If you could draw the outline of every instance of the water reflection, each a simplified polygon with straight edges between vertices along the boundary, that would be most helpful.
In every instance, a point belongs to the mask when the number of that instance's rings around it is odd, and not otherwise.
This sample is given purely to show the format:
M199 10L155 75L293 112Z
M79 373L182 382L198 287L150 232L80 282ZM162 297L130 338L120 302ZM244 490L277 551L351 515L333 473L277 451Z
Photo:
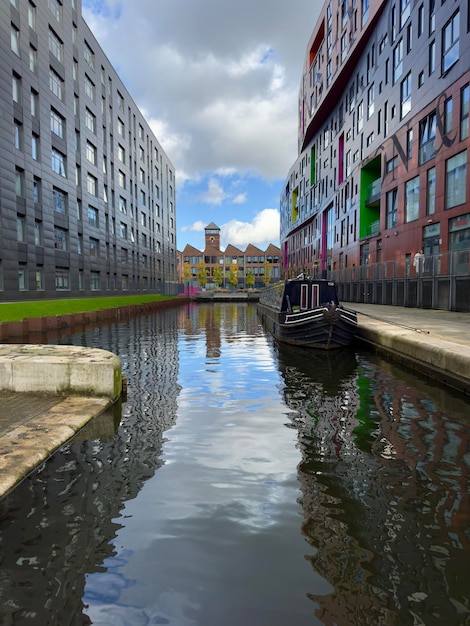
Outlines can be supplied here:
M107 559L113 557L115 550L111 541L121 527L120 514L123 503L136 497L142 486L162 464L161 454L164 432L174 423L176 411L178 364L176 316L131 319L128 324L105 326L73 336L76 344L101 346L121 355L124 373L129 372L128 402L123 405L121 423L115 438L96 438L96 423L92 423L69 445L56 454L36 473L25 481L1 504L2 522L0 528L1 562L0 577L0 624L80 624L90 623L86 617L82 618L85 578L94 572L102 572Z
M302 530L317 553L311 558L312 567L332 584L334 591L325 596L314 593L310 596L319 606L316 614L323 624L467 624L470 620L470 595L468 583L469 543L469 415L467 402L387 364L375 357L358 353L356 366L352 354L342 353L336 362L340 378L332 376L331 360L327 359L323 368L316 358L298 351L294 354L282 350L279 355L286 402L293 411L291 418L298 431L302 459L299 470L305 519Z
M83 331L59 341L112 350L121 357L129 391L119 425L105 420L106 431L93 429L62 449L0 505L0 624L70 624L211 626L360 625L468 624L470 620L469 576L469 404L465 399L438 388L366 352L349 350L333 355L278 347L262 330L253 305L191 305L145 318Z

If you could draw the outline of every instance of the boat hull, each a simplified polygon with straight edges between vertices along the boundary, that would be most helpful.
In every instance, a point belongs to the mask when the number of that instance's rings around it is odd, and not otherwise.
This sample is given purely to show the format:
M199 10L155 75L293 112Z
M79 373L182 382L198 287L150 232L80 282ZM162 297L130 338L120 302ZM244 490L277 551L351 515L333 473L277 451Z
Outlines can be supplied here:
M258 308L264 324L267 329L278 341L293 345L327 350L344 347L351 344L356 331L356 320L355 313L341 308L330 310L323 307L295 313L283 313L260 303Z

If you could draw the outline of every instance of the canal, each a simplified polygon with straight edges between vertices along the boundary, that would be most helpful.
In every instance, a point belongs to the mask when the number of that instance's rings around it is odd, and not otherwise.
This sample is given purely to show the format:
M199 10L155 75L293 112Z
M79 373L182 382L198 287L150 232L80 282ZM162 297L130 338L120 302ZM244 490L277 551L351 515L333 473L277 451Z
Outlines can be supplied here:
M470 624L470 508L469 504L470 414L468 398L444 389L357 346L333 355L277 346L263 331L253 305L233 304L192 305L51 340L106 349L119 354L128 383L128 396L117 419L111 412L96 420L0 503L0 625L69 626L92 624L111 626L287 626L322 625L333 626L422 626Z

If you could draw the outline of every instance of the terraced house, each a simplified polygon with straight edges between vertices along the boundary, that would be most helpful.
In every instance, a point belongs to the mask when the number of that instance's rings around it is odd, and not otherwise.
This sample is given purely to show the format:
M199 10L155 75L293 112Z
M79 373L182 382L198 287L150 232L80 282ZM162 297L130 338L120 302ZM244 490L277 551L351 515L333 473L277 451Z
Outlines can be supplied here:
M0 298L21 299L148 291L177 293L175 178L175 169L81 15L81 0L3 0L0 4L0 220Z
M281 255L284 274L293 275L304 269L336 279L343 299L388 304L462 309L469 307L469 260L470 234L469 179L470 21L468 0L332 0L325 3L307 46L299 94L298 127L298 157L288 174L281 197Z
M245 288L247 276L251 274L254 280L254 287L261 288L265 286L265 271L269 272L269 282L276 282L280 277L280 248L271 243L264 251L251 243L246 246L244 251L232 244L226 245L225 249L221 251L221 239L220 228L212 221L205 229L205 246L203 251L187 244L182 252L178 251L178 268L180 281L185 283L184 268L186 263L191 275L190 281L195 288L198 284L198 275L201 263L207 273L207 286L210 288L215 286L213 281L215 268L221 269L222 287L228 287L231 271L234 267L238 282L237 288Z

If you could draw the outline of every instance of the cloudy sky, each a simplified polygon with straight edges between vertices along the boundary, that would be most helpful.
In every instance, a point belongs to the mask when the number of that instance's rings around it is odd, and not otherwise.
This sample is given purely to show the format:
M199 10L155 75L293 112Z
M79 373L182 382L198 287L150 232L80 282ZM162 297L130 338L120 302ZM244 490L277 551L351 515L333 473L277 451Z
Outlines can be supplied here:
M279 244L279 198L284 180L297 155L297 99L303 62L308 42L322 5L321 0L295 0L290 4L282 0L109 0L83 0L83 15L113 65L146 118L176 169L177 181L177 240L180 251L188 243L200 249L204 248L204 227L213 221L221 228L222 247L229 243L244 249L249 242L264 249L269 243Z

